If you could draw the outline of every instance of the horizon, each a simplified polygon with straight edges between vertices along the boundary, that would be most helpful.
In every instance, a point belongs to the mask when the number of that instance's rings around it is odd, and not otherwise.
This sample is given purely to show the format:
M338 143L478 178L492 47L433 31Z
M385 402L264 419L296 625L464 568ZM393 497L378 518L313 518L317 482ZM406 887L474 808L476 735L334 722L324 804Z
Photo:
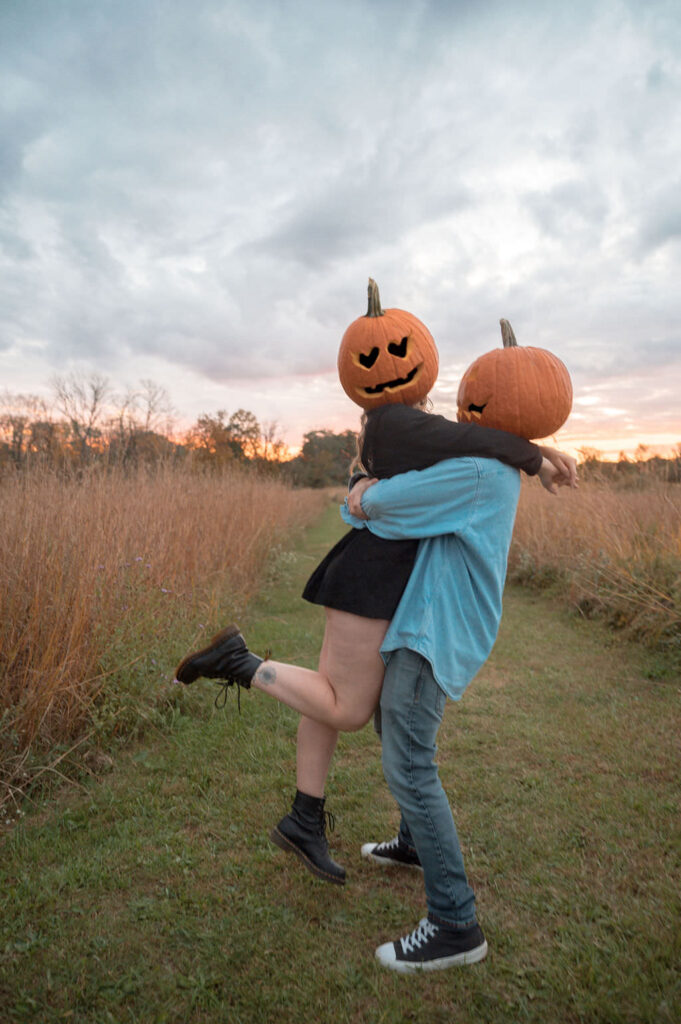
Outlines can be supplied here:
M660 457L675 458L681 450L681 432L637 434L631 429L627 434L617 435L605 433L605 428L587 434L580 430L579 415L572 412L566 423L555 435L537 441L553 445L583 461L585 457L594 455L603 461L618 461L623 455L628 459ZM228 417L239 409L254 413L261 429L277 427L274 440L282 440L289 459L301 452L305 434L325 430L338 434L349 430L357 433L362 410L346 399L348 417L328 422L319 421L305 429L297 438L285 434L274 421L262 421L247 403L247 395L243 395L244 404L230 408L200 408L192 419L178 418L174 412L173 395L163 396L169 403L167 409L161 412L152 431L167 437L180 445L201 416L215 416L223 409ZM22 393L0 392L0 423L2 419L2 407L16 411L28 411L33 400L44 403L43 411L53 420L66 421L65 415L59 410L54 389L44 388L39 391ZM102 425L113 422L120 410L124 393L116 390L115 382L106 380L111 389L103 410ZM452 408L446 396L439 403L437 384L431 393L434 412L456 419L456 407ZM342 391L340 383L336 381L338 391Z

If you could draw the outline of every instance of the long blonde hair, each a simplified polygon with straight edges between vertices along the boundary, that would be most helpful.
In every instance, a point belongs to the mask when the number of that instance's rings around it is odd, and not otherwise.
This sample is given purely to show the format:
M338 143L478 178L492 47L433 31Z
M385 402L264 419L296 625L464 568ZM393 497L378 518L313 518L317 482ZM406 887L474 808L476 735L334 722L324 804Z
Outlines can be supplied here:
M365 435L367 416L367 411L364 410L361 417L360 424L360 429L356 437L356 450L355 455L349 467L349 474L351 478L356 473L367 473L366 467L363 465L361 455Z

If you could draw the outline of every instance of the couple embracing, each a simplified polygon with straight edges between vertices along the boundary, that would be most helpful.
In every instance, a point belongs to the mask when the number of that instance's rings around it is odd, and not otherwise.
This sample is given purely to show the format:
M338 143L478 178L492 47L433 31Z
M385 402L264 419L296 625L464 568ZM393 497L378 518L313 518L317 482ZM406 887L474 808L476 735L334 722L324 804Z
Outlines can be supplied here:
M380 865L422 869L428 913L409 934L379 946L375 954L383 967L406 973L473 963L486 957L487 944L477 918L474 893L468 882L452 812L435 763L436 740L447 699L458 700L491 651L498 630L506 568L520 486L520 471L537 476L549 493L576 482L576 464L570 457L513 433L476 422L453 422L427 411L427 396L438 375L437 349L425 325L404 310L382 310L376 284L369 281L369 310L346 330L339 354L339 373L344 390L364 410L354 473L342 516L352 528L328 554L309 579L303 597L326 608L326 626L317 672L252 654L236 625L226 627L204 648L182 659L175 677L188 684L201 676L262 691L301 713L297 736L297 792L290 810L271 832L272 840L296 856L318 877L333 884L345 883L345 869L330 857L325 832L325 784L339 732L361 729L374 715L381 738L384 775L401 813L398 835L389 841L364 843L362 856ZM571 392L566 370L563 374L563 407L551 411L542 437L558 430L569 412ZM546 396L529 388L523 400L546 414ZM512 370L496 373L495 388L513 390ZM485 403L460 410L460 421L470 413L484 423Z

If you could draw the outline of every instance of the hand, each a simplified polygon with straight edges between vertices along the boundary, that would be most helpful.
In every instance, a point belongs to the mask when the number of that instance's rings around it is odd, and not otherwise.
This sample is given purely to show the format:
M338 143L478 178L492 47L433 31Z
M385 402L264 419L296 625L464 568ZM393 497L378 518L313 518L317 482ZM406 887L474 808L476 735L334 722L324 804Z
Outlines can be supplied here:
M569 486L573 488L578 487L577 461L574 458L549 446L540 445L539 448L544 460L549 462L557 471L557 476L554 477L554 483L558 486ZM552 493L556 493L555 489L547 487ZM546 487L546 483L542 480L542 484ZM541 478L541 468L540 470L540 480Z
M369 518L362 509L361 502L362 495L372 485L377 482L377 478L362 477L355 485L349 493L347 500L348 508L351 514L360 519L365 520Z
M544 457L538 475L543 487L553 495L557 494L560 486L577 486L576 482L570 485L570 480L553 464Z

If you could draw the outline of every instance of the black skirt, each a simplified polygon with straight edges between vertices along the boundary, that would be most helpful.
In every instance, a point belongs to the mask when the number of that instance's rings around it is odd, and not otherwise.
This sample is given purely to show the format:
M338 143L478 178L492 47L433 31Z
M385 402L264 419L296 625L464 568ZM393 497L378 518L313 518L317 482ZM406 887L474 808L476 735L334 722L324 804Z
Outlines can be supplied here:
M418 548L418 540L386 540L375 535L369 529L351 529L328 553L309 578L302 595L309 602L371 618L390 620L398 605L414 564Z

